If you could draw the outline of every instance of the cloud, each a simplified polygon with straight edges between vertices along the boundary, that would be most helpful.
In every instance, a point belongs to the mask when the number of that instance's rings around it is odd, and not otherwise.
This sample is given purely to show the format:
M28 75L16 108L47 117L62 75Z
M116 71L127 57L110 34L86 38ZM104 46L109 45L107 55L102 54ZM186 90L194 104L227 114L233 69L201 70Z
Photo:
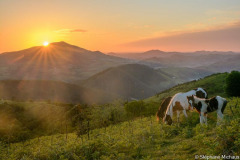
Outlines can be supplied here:
M207 50L216 50L227 51L231 50L234 51L240 51L240 47L239 43L240 41L240 21L236 21L223 25L211 27L207 27L202 30L195 30L182 31L167 35L150 38L142 39L143 40L138 40L124 44L123 46L130 50L137 50L141 49L142 50L157 49L169 51L184 51Z
M80 29L74 29L70 30L70 32L86 32L86 30Z
M61 30L57 30L54 32L66 34L68 33L81 32L79 33L88 32L86 30L82 29L59 29Z

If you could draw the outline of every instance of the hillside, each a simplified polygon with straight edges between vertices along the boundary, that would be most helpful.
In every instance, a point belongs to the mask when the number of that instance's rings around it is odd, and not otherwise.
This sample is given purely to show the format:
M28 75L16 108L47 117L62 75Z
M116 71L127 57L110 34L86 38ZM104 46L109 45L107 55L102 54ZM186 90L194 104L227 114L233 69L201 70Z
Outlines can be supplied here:
M143 118L137 118L120 123L110 125L110 126L92 130L87 134L77 136L76 133L66 134L57 134L53 136L46 136L26 141L25 143L14 143L9 146L3 143L0 147L0 159L19 159L23 158L30 159L113 159L161 159L165 160L174 159L184 160L189 159L195 159L195 155L222 156L220 155L233 156L240 155L239 143L240 139L239 128L240 107L238 103L239 98L228 98L229 102L224 113L225 121L216 127L216 113L214 112L208 115L208 126L201 126L199 123L199 116L197 112L188 112L189 119L181 117L179 126L175 124L171 126L157 123L155 116L150 116ZM174 87L144 101L144 103L160 103L163 97L175 94L174 93L186 91L198 87L204 87L208 92L210 96L218 95L225 96L223 90L227 73L213 75L198 81L190 82ZM118 110L119 117L123 117L124 113ZM155 111L156 112L158 106L156 106Z
M0 81L0 98L12 100L29 101L29 100L34 101L50 101L54 102L77 103L85 103L89 104L98 103L98 104L105 103L111 101L112 101L118 97L114 94L110 94L104 91L100 91L95 89L90 89L67 83L54 81L43 81L37 80L39 81L29 80L4 80Z
M107 68L123 64L129 63L129 61L125 59L112 56L106 55L98 51L91 51L81 48L77 46L71 45L65 42L57 42L49 44L47 47L42 46L38 46L23 50L19 51L12 52L8 52L0 54L0 80L7 79L30 80L55 80L59 81L72 82L78 80L85 79Z
M174 79L175 84L179 84L187 82L194 80L198 80L199 79L210 75L214 73L213 71L210 71L206 69L200 69L194 68L180 67L176 68L172 67L167 67L169 68L159 68L158 70L162 72L163 72L168 75L173 79Z
M217 73L219 74L214 74L206 77L202 79L196 81L196 80L175 86L169 89L159 93L152 97L147 98L147 99L144 101L154 103L152 102L158 103L165 97L167 97L175 94L179 92L186 92L194 88L201 87L205 89L208 93L209 97L211 97L217 94L218 95L225 97L226 97L224 90L226 75L227 77L228 73Z
M147 66L138 64L127 64L129 65L124 65L116 67L110 68L91 77L82 83L80 84L83 86L94 89L102 90L106 91L110 93L114 93L120 95L124 99L128 98L129 99L133 98L136 99L140 99L148 97L153 95L157 93L174 85L173 79L165 73L160 71L157 71Z

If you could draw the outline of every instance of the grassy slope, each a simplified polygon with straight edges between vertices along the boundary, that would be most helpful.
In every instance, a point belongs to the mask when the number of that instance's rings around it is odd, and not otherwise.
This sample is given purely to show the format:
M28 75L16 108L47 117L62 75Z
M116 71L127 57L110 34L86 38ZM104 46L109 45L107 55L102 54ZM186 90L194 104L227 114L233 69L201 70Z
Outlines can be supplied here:
M66 141L66 135L45 136L38 139L34 139L21 143L10 144L8 151L7 145L0 145L0 159L19 159L24 157L24 159L109 159L185 159L194 159L194 154L203 154L212 155L229 154L231 149L235 155L240 155L240 134L238 125L240 121L240 111L239 106L232 108L234 115L232 113L229 106L234 106L240 99L229 99L229 103L225 111L225 121L220 126L216 127L216 113L209 115L208 123L209 123L208 127L200 127L198 114L194 112L189 113L189 119L187 120L182 116L180 127L176 125L169 126L158 124L155 117L148 117L118 124L110 126L105 129L98 129L90 131L90 140L87 140L87 135L78 138L75 133L69 134ZM200 86L206 88L211 96L218 94L224 96L224 94L222 90L226 74L218 74L199 81L177 86L154 97L149 98L145 101L158 101L164 97L180 91L185 91Z

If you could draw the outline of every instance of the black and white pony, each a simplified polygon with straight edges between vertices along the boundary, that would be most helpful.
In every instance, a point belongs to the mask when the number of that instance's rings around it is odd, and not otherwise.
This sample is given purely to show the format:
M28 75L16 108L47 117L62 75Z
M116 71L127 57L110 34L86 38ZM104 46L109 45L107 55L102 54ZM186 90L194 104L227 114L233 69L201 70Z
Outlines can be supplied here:
M173 112L177 112L177 122L179 122L179 117L181 110L184 113L185 117L188 117L186 111L187 110L193 110L193 108L191 108L188 102L187 97L190 96L194 95L201 98L207 98L208 94L207 93L204 89L200 88L199 88L183 93L179 93L175 94L168 105L167 109L164 116L163 121L164 122L171 125L172 123Z
M211 112L216 111L218 116L218 122L223 119L223 113L227 104L227 100L226 99L219 96L211 97L213 98L207 99L199 98L195 96L188 96L187 99L188 99L188 103L198 111L200 115L200 123L203 124L203 123L207 124L207 113Z

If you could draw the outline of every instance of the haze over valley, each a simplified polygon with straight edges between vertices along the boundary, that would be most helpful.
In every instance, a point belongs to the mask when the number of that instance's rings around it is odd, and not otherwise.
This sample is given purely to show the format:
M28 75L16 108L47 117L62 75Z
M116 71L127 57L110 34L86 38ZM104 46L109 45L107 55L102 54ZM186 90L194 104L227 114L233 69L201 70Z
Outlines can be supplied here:
M232 70L240 70L240 54L235 52L199 51L191 53L173 52L165 52L158 50L152 50L141 53L134 53L116 54L118 53L105 54L99 51L92 51L64 42L55 42L46 47L42 46L32 47L21 51L7 52L0 54L0 63L1 97L8 99L13 97L20 100L43 100L49 99L54 101L88 103L102 103L111 102L118 99L129 100L133 100L146 98L176 85L186 82L199 79L214 73L223 72L228 72ZM60 95L63 91L67 95ZM9 89L10 85L13 88ZM11 83L6 83L8 81Z

